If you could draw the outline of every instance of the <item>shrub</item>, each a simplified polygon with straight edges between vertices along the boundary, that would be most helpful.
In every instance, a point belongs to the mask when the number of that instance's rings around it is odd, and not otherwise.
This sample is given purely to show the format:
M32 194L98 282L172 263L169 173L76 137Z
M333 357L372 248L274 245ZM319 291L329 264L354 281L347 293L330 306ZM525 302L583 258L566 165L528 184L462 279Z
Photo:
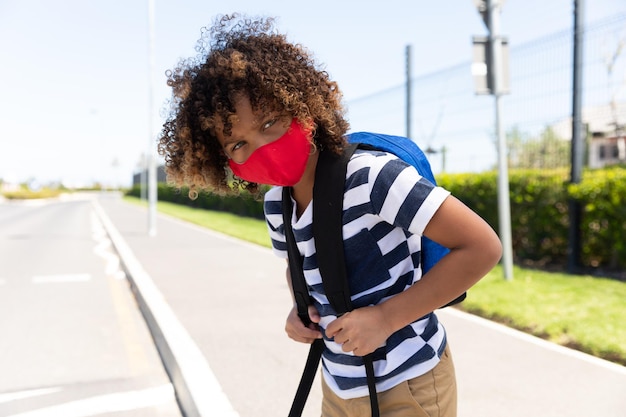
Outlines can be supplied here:
M614 167L602 170L586 171L580 184L569 184L567 170L512 170L509 175L512 238L515 263L542 267L555 266L563 269L567 261L569 233L569 200L574 199L583 205L583 216L581 225L582 255L581 263L583 267L607 269L614 271L625 271L626 264L626 167ZM484 218L495 230L499 230L497 171L479 173L441 174L437 176L438 184L445 188ZM196 200L189 199L187 189L178 190L163 184L159 184L158 193L160 200L206 209L230 212L237 215L263 219L262 200L244 192L238 196L223 197L207 192L201 193ZM135 186L128 193L139 198L141 188Z
M567 261L569 234L569 200L574 199L583 205L583 213L581 227L582 255L581 266L592 268L600 268L623 271L626 265L626 167L614 167L601 170L586 171L580 184L567 183L568 172L561 170L512 170L509 175L512 237L514 256L517 263L544 267L550 265L564 267ZM437 179L438 183L449 190L457 197L480 215L498 232L497 172L470 174L440 174Z
M221 196L208 192L201 192L195 200L190 199L188 195L188 188L184 187L180 189L175 188L163 183L158 183L157 190L158 199L162 201L166 201L197 208L228 212L241 216L263 219L263 210L262 201L247 192L243 192L239 195L235 196ZM126 193L139 198L141 194L141 189L139 185L135 185Z
M581 228L583 245L582 250L582 260L584 264L593 267L602 267L622 270L626 269L626 167L619 166L606 169L585 172L582 182L578 184L570 184L567 189L570 196L580 202L583 207L583 212Z

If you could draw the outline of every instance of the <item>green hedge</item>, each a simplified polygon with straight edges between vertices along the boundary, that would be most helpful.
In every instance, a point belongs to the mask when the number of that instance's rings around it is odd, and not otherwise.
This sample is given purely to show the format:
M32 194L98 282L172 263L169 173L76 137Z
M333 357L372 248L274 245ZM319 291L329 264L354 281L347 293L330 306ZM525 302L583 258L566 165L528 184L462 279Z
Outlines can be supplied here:
M166 201L197 208L212 210L229 212L241 216L263 219L263 210L262 201L247 192L243 192L237 196L221 196L208 192L201 192L195 200L190 199L188 195L188 188L177 189L164 183L159 183L157 191L158 199L162 201ZM126 194L140 198L140 185L134 185Z
M567 170L514 170L509 173L513 251L516 263L537 266L563 266L567 263L569 228L569 200L574 199L580 202L583 208L582 229L582 255L581 263L583 267L619 271L626 271L626 167L614 167L607 169L586 171L580 184L569 184ZM488 172L476 174L441 174L437 179L439 184L450 191L489 222L497 232L499 227L497 208L497 172Z
M33 191L27 188L21 188L21 189L13 191L0 192L0 196L4 196L6 199L13 200L43 199L48 198L53 198L57 197L65 191L58 189L43 188L37 191Z
M569 195L583 204L582 237L584 244L582 250L583 263L592 267L605 267L622 271L626 270L626 167L621 166L602 170L587 172L580 184L569 184L568 189Z
M582 257L581 262L583 267L620 271L626 271L626 167L615 167L601 170L585 171L581 184L568 184L568 170L512 170L509 175L513 250L516 264L542 267L553 266L564 267L567 262L569 227L569 200L574 199L580 202L583 208L582 228ZM437 176L437 182L474 210L498 232L497 172L465 174L441 174ZM231 212L238 215L259 218L263 217L262 201L246 193L233 197L222 197L209 193L201 193L196 200L189 199L187 189L177 190L164 184L159 184L159 199L199 208ZM139 197L140 187L135 187L128 193Z

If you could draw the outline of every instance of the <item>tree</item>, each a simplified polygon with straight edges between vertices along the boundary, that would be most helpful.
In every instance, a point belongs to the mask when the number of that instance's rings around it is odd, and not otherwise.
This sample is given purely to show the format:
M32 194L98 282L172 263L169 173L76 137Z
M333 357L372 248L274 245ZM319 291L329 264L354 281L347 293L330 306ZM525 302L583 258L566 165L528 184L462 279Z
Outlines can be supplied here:
M559 137L551 127L547 127L542 131L538 137L534 137L526 132L521 131L516 125L512 129L507 132L507 140L509 152L509 164L511 168L522 168L545 169L564 167L570 166L570 142Z

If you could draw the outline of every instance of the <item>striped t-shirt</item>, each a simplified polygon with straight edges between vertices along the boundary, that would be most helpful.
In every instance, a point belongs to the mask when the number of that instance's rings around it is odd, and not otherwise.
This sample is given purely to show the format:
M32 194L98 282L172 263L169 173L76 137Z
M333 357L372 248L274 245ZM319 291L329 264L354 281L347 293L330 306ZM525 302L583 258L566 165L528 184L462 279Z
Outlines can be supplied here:
M356 308L378 304L406 289L421 278L422 272L420 264L421 236L427 224L449 193L420 176L414 168L392 154L376 151L357 150L348 163L343 204L343 232L346 267L350 283L352 304ZM315 255L315 248L312 232L312 203L298 219L293 212L292 227L299 250L303 258L303 269L312 299L321 316L320 326L326 346L322 359L322 367L326 383L339 396L346 399L367 396L368 392L364 366L361 358L342 351L341 346L325 335L324 328L337 317L325 295ZM374 352L374 367L378 393L389 389L401 382L422 375L435 367L446 345L445 331L432 312L396 332ZM279 257L288 258L282 213L282 187L274 187L265 194L264 208L274 251Z

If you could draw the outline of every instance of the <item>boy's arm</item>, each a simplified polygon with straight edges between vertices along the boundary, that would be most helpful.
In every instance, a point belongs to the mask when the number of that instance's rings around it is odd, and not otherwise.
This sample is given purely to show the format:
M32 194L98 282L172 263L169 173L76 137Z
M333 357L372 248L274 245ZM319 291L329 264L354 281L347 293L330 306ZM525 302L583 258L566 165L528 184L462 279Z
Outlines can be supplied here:
M444 201L424 230L424 235L450 249L450 253L444 257L426 274L410 288L378 305L355 310L346 314L328 325L326 331L327 337L334 337L336 342L343 344L343 351L351 351L360 356L368 354L383 344L391 334L452 300L468 289L490 271L500 258L502 250L500 240L492 228L478 215L453 196L449 196Z
M322 338L318 325L320 318L317 310L313 305L308 306L308 311L311 322L308 327L304 325L298 314L293 294L292 282L289 267L287 264L286 271L286 276L287 282L292 299L293 306L289 313L286 321L285 330L288 336L292 339L299 342L311 344L316 339Z

